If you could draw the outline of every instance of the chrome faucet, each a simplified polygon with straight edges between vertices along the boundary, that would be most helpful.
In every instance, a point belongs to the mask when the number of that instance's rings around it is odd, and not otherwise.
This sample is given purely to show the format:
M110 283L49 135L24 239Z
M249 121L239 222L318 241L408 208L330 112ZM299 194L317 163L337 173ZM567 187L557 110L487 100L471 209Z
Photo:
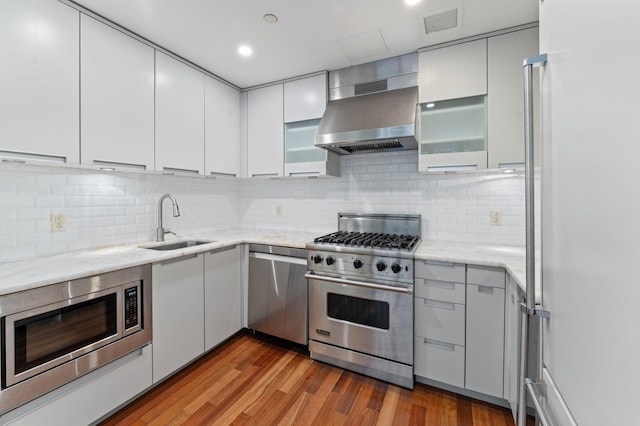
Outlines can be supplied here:
M157 236L156 241L160 242L164 241L165 234L169 233L177 235L169 229L165 229L163 226L163 210L162 206L165 199L168 198L171 200L173 207L173 217L179 217L180 215L179 207L175 198L173 195L167 193L161 196L158 203L158 221Z

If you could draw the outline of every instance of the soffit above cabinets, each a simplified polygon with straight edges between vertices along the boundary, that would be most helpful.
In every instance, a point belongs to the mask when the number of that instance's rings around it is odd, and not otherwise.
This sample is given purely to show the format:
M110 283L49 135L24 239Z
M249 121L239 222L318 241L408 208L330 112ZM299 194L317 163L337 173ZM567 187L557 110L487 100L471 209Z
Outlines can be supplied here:
M403 0L254 0L232 1L210 0L65 0L66 3L76 3L112 21L240 87L245 88L324 70L333 70L414 51L419 48L531 22L538 21L538 0L423 0L414 6L407 6ZM426 34L424 17L457 7L459 23L455 28ZM254 54L248 58L239 56L236 49L243 44L251 45ZM268 23L262 18L266 14L274 14L278 18L276 23Z

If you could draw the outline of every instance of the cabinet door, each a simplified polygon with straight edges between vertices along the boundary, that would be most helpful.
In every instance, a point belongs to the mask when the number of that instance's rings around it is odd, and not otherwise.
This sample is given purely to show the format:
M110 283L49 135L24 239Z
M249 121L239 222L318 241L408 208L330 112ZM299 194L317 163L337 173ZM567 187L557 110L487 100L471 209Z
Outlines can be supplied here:
M494 37L488 38L488 168L523 166L524 160L524 104L523 59L538 54L538 28L532 28ZM534 79L534 104L538 103L538 79ZM534 114L534 127L538 128L537 118L540 114Z
M138 395L152 385L152 353L151 344L120 358L93 372L57 389L30 403L6 414L0 421L3 425L24 426L45 425L52 426L85 425L92 424L117 407Z
M205 314L204 330L205 334L205 350L209 350L242 328L241 323L241 246L234 246L205 254L205 282L204 286Z
M514 280L509 276L507 279L507 290L505 304L505 338L504 361L504 397L508 402L515 420L517 416L519 389L520 355L520 338L521 318L520 307L522 302L524 302L524 295Z
M487 93L487 54L486 39L469 42L419 53L419 102L421 103L483 95Z
M160 171L194 173L204 174L204 74L156 50L156 119L155 168Z
M283 175L284 150L283 139L283 84L278 84L250 91L248 95L248 129L247 133L248 143L247 151L248 161L248 177L274 177Z
M154 49L85 15L81 15L81 148L82 164L91 164L114 163L152 170L154 165Z
M3 57L0 75L0 156L4 151L47 156L51 160L79 163L79 12L59 2L46 0L2 0L0 4L0 51Z
M493 287L473 284L467 284L466 350L466 364L465 387L471 390L502 398L503 394L504 315L505 297L504 288Z
M284 83L284 122L286 123L302 121L321 118L325 111L327 100L327 73L324 74Z
M231 87L205 75L205 175L220 175L239 176L240 170L240 93Z
M191 361L204 352L204 327L203 254L195 256L190 256L152 265L153 281L153 381L156 383Z

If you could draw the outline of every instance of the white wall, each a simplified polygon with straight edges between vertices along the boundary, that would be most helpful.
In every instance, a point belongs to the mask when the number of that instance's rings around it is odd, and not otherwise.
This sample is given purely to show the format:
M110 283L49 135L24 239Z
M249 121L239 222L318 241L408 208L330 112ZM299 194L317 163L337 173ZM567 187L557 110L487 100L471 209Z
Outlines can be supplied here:
M297 229L302 228L328 232L337 230L337 212L372 212L413 213L422 214L422 238L432 240L467 241L481 243L516 245L524 245L524 181L522 176L503 174L454 174L422 175L417 172L418 159L415 150L406 152L350 155L341 157L341 178L295 179L276 180L266 179L255 179L244 181L241 187L242 225L248 227L265 227L285 229ZM503 227L490 226L489 214L492 209L503 211ZM277 205L282 206L282 216L275 215Z
M179 233L236 227L263 227L287 230L305 229L324 233L336 230L338 211L416 213L422 214L423 239L464 241L493 244L524 245L524 217L523 180L521 176L486 174L421 175L417 173L417 154L412 152L342 156L342 178L263 180L212 179L115 172L109 173L84 169L23 165L0 164L0 261L39 256L108 245L152 241L157 225L157 201L162 194L168 192L176 195L182 217L171 217L169 201L165 207L165 226ZM66 213L67 232L50 233L50 213ZM489 226L489 212L498 208L504 215L502 227ZM282 216L275 215L277 205L282 206Z

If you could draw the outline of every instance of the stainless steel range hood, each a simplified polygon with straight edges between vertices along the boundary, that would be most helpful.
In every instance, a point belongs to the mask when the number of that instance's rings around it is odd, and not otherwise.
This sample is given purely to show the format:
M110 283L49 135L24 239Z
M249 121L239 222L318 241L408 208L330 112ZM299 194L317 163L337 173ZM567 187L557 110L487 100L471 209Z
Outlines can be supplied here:
M315 139L315 145L334 151L340 154L348 154L361 152L417 149L416 135L419 129L419 121L417 112L418 96L418 88L414 86L406 88L340 99L329 102L319 125Z

